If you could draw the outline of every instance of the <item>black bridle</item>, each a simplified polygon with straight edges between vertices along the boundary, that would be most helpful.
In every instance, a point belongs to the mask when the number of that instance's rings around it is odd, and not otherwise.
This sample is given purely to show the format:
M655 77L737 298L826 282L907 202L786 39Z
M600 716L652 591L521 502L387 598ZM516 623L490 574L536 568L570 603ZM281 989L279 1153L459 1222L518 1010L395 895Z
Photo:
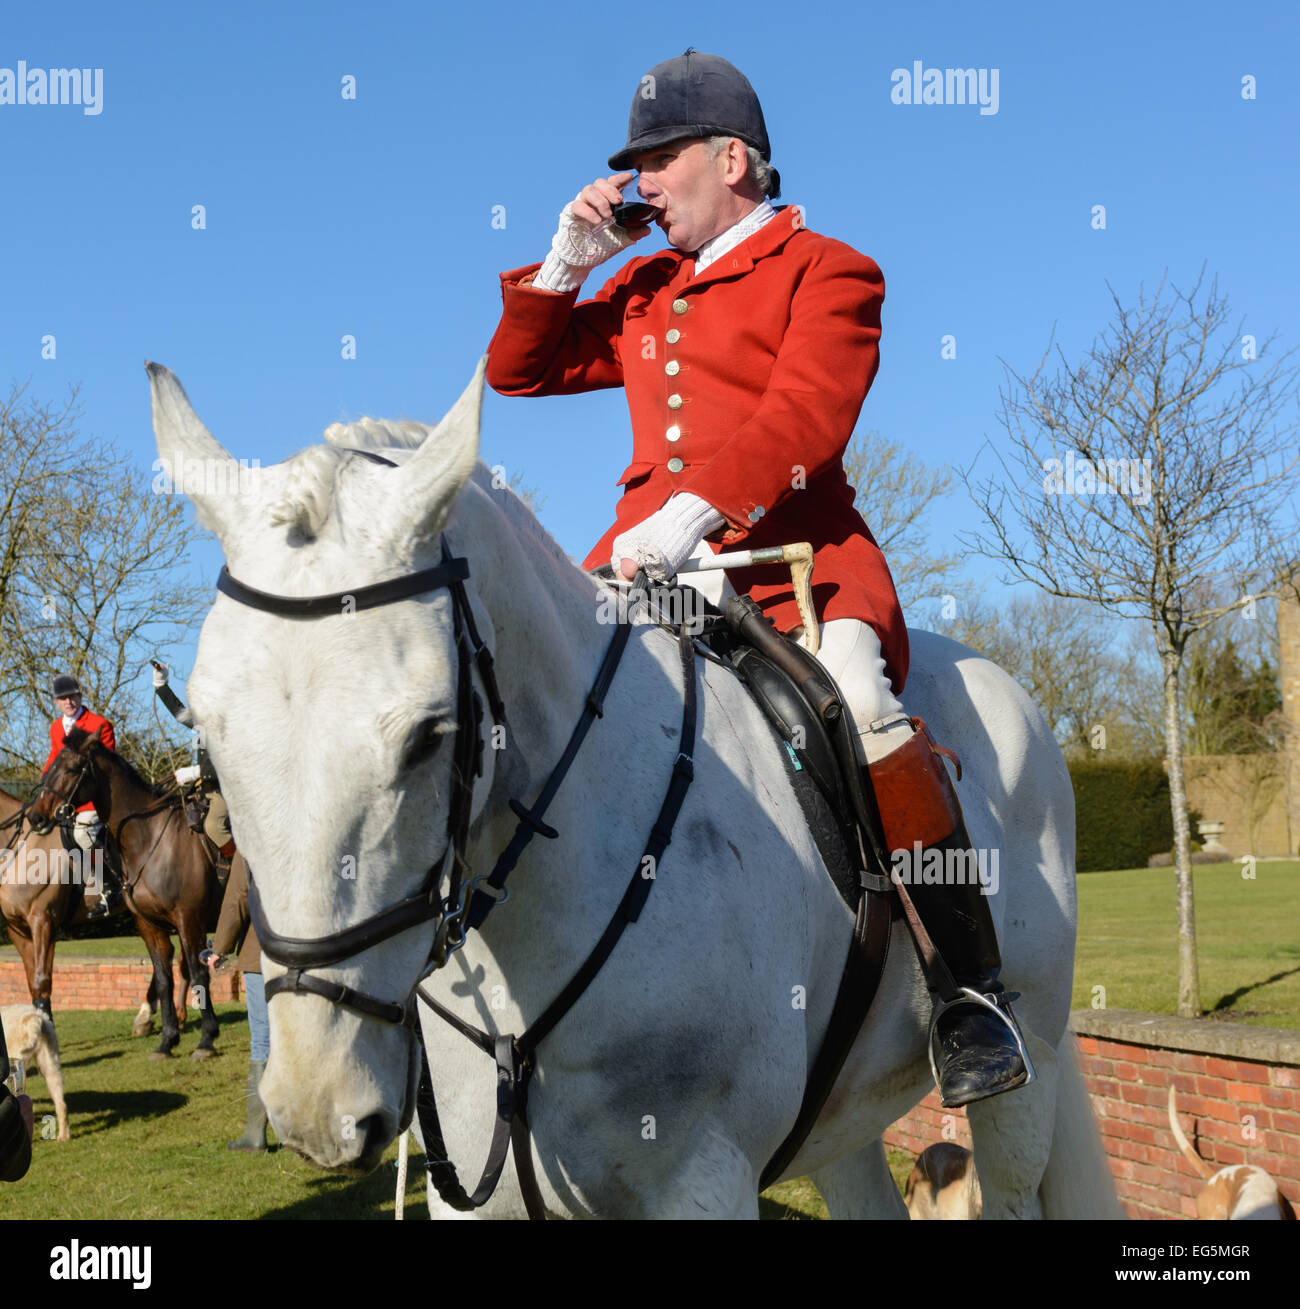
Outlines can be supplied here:
M392 1024L415 1028L414 988L402 1002L383 1000L331 981L309 975L309 970L338 964L413 927L435 920L438 924L422 976L439 967L465 942L465 915L474 885L465 856L475 779L482 775L482 702L472 683L472 667L477 666L496 725L504 725L505 711L495 680L491 655L479 635L463 584L470 573L466 558L452 556L444 538L441 563L406 576L349 591L310 597L286 597L263 592L238 581L223 566L217 589L240 604L292 619L309 620L385 605L442 588L452 591L457 662L457 727L452 768L446 845L416 894L352 926L324 937L305 939L275 933L266 920L254 882L250 875L249 911L262 951L288 971L265 984L266 998L292 991L314 994L365 1015ZM440 893L449 861L451 866L447 895Z
M40 796L48 794L59 802L50 818L39 817L35 822L31 813L27 813L27 819L39 836L64 823L72 821L76 807L76 795L91 772L93 762L88 752L84 754L65 745L57 755L51 769L66 754L71 754L76 762L70 772L72 784L65 792L46 782L44 772L34 792L24 809L39 801ZM37 826L37 821L49 825L43 828ZM90 736L88 740L93 741L96 737Z
M685 628L676 636L685 687L679 748L661 807L626 891L600 939L558 996L520 1036L494 1035L469 1026L424 990L420 983L465 943L466 929L479 929L492 909L507 898L506 880L533 836L559 837L543 818L595 719L603 715L603 703L631 633L631 621L620 618L567 746L530 810L513 797L509 804L519 821L513 838L499 856L490 875L474 877L464 855L471 811L474 779L482 773L481 702L472 685L471 668L477 665L495 723L504 725L505 709L496 684L491 655L477 632L463 585L469 574L467 559L452 557L444 537L441 565L355 591L305 598L272 595L244 585L223 569L217 587L240 604L289 618L310 619L383 605L445 587L452 591L458 666L457 733L446 847L417 894L349 928L317 939L283 937L268 926L250 874L249 911L263 951L288 971L265 984L266 999L289 990L314 994L374 1019L420 1031L415 1016L417 995L450 1025L496 1059L498 1070L497 1115L483 1175L472 1194L466 1193L445 1150L427 1055L421 1039L421 1081L416 1103L427 1152L429 1176L446 1204L463 1211L479 1208L492 1196L512 1145L521 1189L530 1218L545 1218L545 1208L532 1166L526 1114L527 1096L538 1046L577 1002L612 953L627 926L639 919L691 782L697 711L693 640ZM308 974L308 970L337 964L412 927L436 919L438 925L426 966L403 1003L384 1000ZM448 895L440 896L439 887L449 857L451 872ZM647 579L640 571L631 589L644 595Z

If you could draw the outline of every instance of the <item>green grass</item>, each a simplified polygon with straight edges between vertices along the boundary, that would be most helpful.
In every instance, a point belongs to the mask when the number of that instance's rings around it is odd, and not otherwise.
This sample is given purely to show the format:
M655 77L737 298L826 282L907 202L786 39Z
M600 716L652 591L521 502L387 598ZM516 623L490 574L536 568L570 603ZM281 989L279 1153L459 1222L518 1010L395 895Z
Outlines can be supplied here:
M1193 869L1201 1004L1208 1017L1257 1026L1300 1031L1300 861L1258 862L1253 880L1243 878L1241 864L1200 865ZM1175 877L1173 869L1130 869L1113 872L1079 875L1079 930L1072 1004L1080 1009L1093 1006L1092 987L1105 986L1105 1007L1173 1014L1176 1010L1178 973Z
M252 1157L226 1152L225 1143L241 1132L249 1034L241 1005L222 1005L221 1057L203 1063L187 1058L198 1039L193 1020L183 1034L178 1056L163 1064L147 1060L155 1041L129 1037L130 1012L58 1012L59 1029L73 1139L67 1143L37 1139L32 1170L23 1182L0 1188L0 1217L299 1217L392 1218L396 1146L389 1147L383 1167L359 1182L333 1177L283 1149ZM1194 869L1202 1004L1213 1016L1259 1026L1300 1030L1300 862L1258 863L1254 880L1243 880L1239 864L1207 865ZM1106 987L1105 1006L1168 1013L1175 1010L1177 969L1176 912L1172 869L1130 869L1079 877L1080 929L1073 1004L1089 1008L1094 985ZM790 1220L826 1218L826 1208L812 1183L805 1177L769 1189L760 1199L761 1218ZM127 937L59 943L66 954L143 957L143 942ZM416 1151L407 1178L407 1216L425 1218L422 1158ZM38 1119L53 1112L42 1080L34 1072L29 1081ZM889 1152L890 1169L901 1188L914 1160L905 1151Z
M77 939L58 938L55 947L55 964L62 958L80 956L148 959L148 950L139 934L120 937ZM18 952L13 945L0 946L0 960L18 958ZM172 941L179 958L179 941L173 934ZM57 988L55 994L57 1004Z
M249 1042L242 1005L221 1005L220 1057L199 1063L188 1057L198 1040L196 1023L186 1025L177 1056L162 1064L147 1059L157 1040L130 1038L131 1013L68 1011L57 1016L72 1141L40 1140L41 1117L54 1111L43 1081L33 1069L28 1081L38 1125L31 1170L22 1182L0 1187L0 1218L102 1218L392 1218L397 1147L391 1146L381 1167L363 1180L338 1179L281 1148L256 1157L226 1151L226 1142L242 1132ZM427 1219L421 1155L415 1151L408 1176L407 1215Z
M187 1057L197 1043L197 1027L187 1024L177 1055L163 1064L146 1058L156 1041L129 1037L130 1013L69 1011L57 1017L72 1140L64 1143L39 1137L42 1120L48 1114L52 1133L53 1109L43 1079L32 1069L27 1080L38 1127L31 1170L22 1182L0 1187L0 1218L340 1218L392 1220L398 1146L391 1146L381 1167L365 1179L347 1180L321 1171L289 1151L274 1148L264 1156L229 1153L224 1145L243 1130L249 1032L241 1005L221 1005L220 1056L200 1063ZM807 1178L770 1188L760 1201L761 1217L771 1219L825 1219L827 1208ZM422 1154L412 1150L406 1191L407 1219L427 1218ZM912 1166L912 1156L896 1150L890 1154L891 1168L901 1184Z

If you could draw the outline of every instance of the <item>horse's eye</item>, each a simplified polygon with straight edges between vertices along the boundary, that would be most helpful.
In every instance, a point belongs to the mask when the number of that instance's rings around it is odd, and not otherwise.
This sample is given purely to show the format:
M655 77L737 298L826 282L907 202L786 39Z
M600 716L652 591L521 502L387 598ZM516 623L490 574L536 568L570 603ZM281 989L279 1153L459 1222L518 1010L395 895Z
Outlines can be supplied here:
M440 720L436 718L429 718L416 725L410 734L403 754L402 765L403 769L408 769L427 762L433 757L441 743L445 734L440 728Z

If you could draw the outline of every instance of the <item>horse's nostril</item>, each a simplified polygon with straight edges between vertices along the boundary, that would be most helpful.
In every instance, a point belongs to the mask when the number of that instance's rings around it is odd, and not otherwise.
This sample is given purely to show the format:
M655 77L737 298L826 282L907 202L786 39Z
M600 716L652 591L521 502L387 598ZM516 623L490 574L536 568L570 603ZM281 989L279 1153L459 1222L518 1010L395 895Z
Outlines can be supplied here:
M361 1146L360 1156L381 1153L394 1138L395 1134L393 1121L387 1113L380 1112L368 1116L357 1123L356 1128Z

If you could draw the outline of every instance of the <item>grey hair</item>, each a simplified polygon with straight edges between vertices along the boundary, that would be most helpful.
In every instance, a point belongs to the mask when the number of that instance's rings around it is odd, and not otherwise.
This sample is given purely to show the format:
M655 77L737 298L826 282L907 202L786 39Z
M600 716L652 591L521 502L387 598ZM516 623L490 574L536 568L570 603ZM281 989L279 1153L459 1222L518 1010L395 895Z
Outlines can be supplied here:
M768 162L764 161L755 147L746 144L746 153L748 162L747 181L753 184L766 196L772 199L779 198L779 186L778 175ZM730 136L721 135L706 138L705 143L711 158L716 158L722 151L730 140L737 139Z

